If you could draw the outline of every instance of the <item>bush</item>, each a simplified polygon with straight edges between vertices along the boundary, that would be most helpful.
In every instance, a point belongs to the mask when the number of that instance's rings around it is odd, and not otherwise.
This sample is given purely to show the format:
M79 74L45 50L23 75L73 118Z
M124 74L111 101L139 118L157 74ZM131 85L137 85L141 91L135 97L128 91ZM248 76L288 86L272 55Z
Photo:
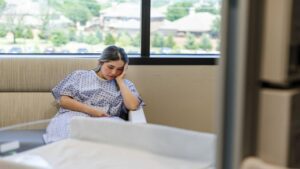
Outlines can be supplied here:
M8 32L6 28L4 27L6 26L0 25L0 37L5 37Z
M60 46L68 43L68 38L65 34L64 32L60 31L55 31L51 33L50 39L54 46Z

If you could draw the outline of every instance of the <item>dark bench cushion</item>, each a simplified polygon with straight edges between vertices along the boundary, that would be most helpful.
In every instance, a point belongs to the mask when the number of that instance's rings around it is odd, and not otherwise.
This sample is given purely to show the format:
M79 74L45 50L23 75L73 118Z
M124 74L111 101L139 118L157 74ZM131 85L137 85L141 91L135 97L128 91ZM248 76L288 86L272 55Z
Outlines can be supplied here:
M45 145L43 138L43 134L45 133L45 130L10 130L6 131L0 131L0 144L1 144L13 141L19 141L20 143L20 148L16 150L16 152L20 152L32 149L33 148ZM2 154L0 154L0 155L4 155Z

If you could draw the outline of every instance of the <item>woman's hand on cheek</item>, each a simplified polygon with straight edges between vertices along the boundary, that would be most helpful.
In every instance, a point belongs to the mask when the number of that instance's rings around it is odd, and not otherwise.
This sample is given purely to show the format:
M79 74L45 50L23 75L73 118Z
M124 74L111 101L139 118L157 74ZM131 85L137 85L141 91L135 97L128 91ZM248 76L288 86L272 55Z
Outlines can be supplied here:
M128 68L128 64L125 64L123 71L120 75L116 77L116 79L117 81L122 80L125 78L126 72Z

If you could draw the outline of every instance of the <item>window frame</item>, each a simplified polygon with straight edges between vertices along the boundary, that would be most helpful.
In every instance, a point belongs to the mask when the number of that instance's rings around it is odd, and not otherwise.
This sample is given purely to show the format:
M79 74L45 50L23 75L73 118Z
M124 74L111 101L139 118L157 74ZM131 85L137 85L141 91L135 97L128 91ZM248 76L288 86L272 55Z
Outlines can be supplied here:
M150 39L151 7L151 0L141 0L141 13L141 57L139 58L130 58L131 61L132 59L133 64L142 65L216 65L220 54L197 54L199 55L191 54L182 54L176 56L183 56L181 57L170 57L154 58L150 56L156 56L152 54L150 54ZM165 56L174 56L174 54L158 54L156 55ZM196 56L200 56L198 58L194 57ZM191 57L186 57L189 56ZM210 57L213 56L215 57Z

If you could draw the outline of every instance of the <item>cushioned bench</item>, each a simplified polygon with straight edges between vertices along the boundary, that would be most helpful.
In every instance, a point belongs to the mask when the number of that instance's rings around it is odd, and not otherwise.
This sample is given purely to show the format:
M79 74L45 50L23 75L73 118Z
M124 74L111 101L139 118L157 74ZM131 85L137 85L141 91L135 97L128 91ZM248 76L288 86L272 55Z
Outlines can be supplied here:
M12 130L4 131L0 131L0 145L2 145L2 144L14 141L19 141L20 145L20 148L16 149L15 153L16 152L21 152L35 148L40 146L45 145L43 138L43 133L44 135L45 131L44 129L37 129L35 130L15 130L17 131ZM7 153L0 153L0 155L4 155Z

